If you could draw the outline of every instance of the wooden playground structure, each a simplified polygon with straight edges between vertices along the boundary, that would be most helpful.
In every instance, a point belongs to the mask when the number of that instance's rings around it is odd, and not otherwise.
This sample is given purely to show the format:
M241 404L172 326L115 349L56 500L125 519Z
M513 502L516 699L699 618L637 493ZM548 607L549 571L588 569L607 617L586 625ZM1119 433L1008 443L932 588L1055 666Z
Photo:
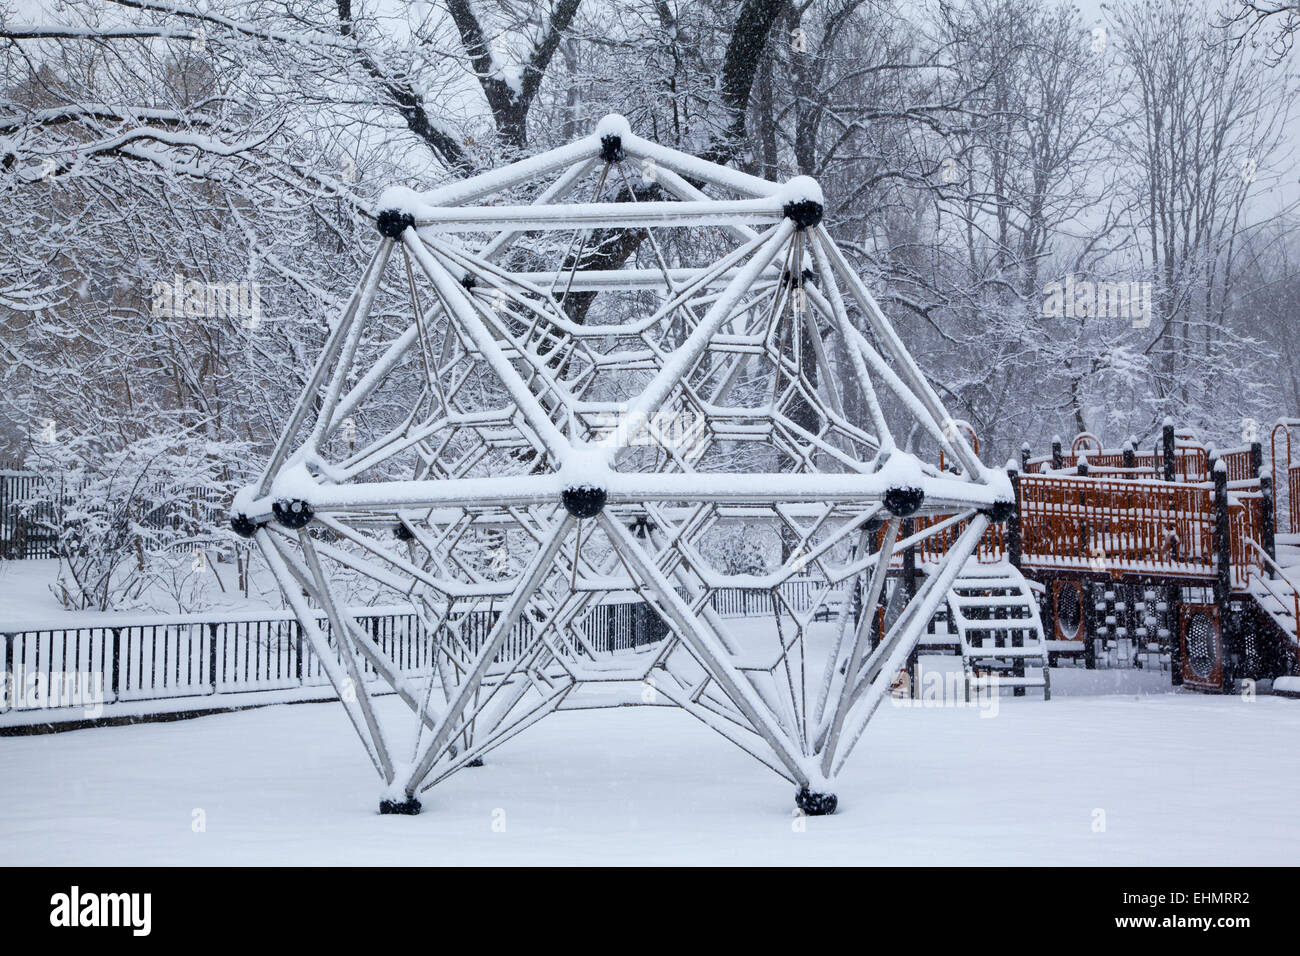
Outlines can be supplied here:
M1239 682L1300 674L1297 638L1300 602L1300 449L1300 419L1280 419L1267 438L1220 451L1167 422L1155 446L1144 450L1135 443L1109 450L1092 434L1077 435L1067 452L1058 439L1047 456L1035 457L1024 446L1019 466L1009 468L1017 505L1008 522L989 525L970 564L1015 566L1037 593L1046 656L1053 665L1071 661L1092 669L1102 654L1119 649L1135 665L1169 668L1173 684L1210 692L1232 692ZM894 562L904 587L960 533L962 524L955 521ZM942 524L950 518L915 518L915 526Z

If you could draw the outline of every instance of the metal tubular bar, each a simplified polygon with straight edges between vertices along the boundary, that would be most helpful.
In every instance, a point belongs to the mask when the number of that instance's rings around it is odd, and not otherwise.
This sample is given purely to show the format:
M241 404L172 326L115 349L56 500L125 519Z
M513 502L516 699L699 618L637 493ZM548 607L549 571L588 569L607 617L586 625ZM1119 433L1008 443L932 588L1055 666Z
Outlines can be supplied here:
M571 166L547 188L533 200L532 205L536 206L548 204L563 198L570 193L577 184L598 162L593 158L588 158ZM494 261L497 256L511 246L525 232L521 231L507 231L499 234L478 252L480 258L486 261Z
M670 354L663 367L628 408L629 420L639 420L638 415L649 415L658 410L672 389L706 349L711 337L730 315L735 305L776 255L782 245L794 231L794 224L789 220L783 219L780 224L754 252L750 260L737 274L685 342Z
M627 203L594 203L574 205L533 206L431 207L420 209L416 217L417 229L449 233L480 232L497 230L526 231L562 231L608 227L614 228L723 226L730 224L776 223L784 217L780 199L751 199L747 200L672 201Z
M954 429L952 439L944 435L943 423L952 420L945 407L916 364L866 286L852 269L830 236L824 225L817 225L815 236L835 271L845 283L871 325L878 339L899 367L899 375L907 384L911 393L933 417L940 434L940 441L960 462L968 475L976 479L983 477L984 469L959 431Z
M552 561L576 519L566 513L534 560L527 574L514 593L509 604L500 614L496 624L485 641L472 670L464 677L454 700L450 701L438 729L417 757L402 783L408 797L412 796L433 767L435 761L451 737L456 725L474 693L479 689L492 661L509 635L530 600L551 570Z
M374 742L370 735L363 715L360 711L355 698L345 693L348 679L342 672L334 653L316 621L316 616L308 606L296 580L289 571L280 552L280 544L264 528L256 533L255 539L286 600L294 611L302 630L340 700L378 775L384 779L385 774Z
M644 585L654 592L663 610L671 617L679 636L750 723L752 727L765 741L800 786L808 786L808 775L801 765L800 756L764 711L769 709L747 682L726 660L726 651L713 633L702 627L673 587L631 534L605 511L597 517L610 541L633 569Z
M853 336L855 332L849 319L838 286L835 282L833 270L820 244L815 241L810 244L827 289L825 305L836 324L842 341L850 359L857 381L878 436L878 446L882 451L893 448L894 442L869 373L859 351L853 347ZM820 308L822 295L816 288L808 291L809 298Z
M393 245L392 240L383 239L368 265L362 281L352 295L338 324L331 333L313 371L311 378L301 394L288 425L284 430L266 466L258 486L258 497L264 497L268 492L273 478L287 456L289 445L314 405L317 394L357 316L359 305L368 294L366 290L377 287Z
M511 395L524 419L557 462L563 460L568 443L546 414L515 368L502 353L499 343L479 319L474 305L464 289L408 229L403 239L434 286L449 312L455 314L455 319L471 337Z
M894 546L898 535L901 519L894 517L888 521L877 564L872 575L867 596L863 603L863 617L856 632L824 746L821 753L821 764L823 775L830 777L833 758L843 724L851 704L852 679L860 669L866 649L868 636L874 627L876 605L882 592ZM837 661L834 657L828 670L823 699L827 698L838 669L834 666Z
M954 544L941 570L926 582L930 590L918 594L908 609L917 608L904 628L900 629L887 658L879 666L874 681L868 675L854 691L855 700L850 715L854 732L835 765L834 772L839 772L883 698L893 674L902 668L926 625L941 601L945 600L952 584L977 546L990 521L985 515L977 515ZM882 650L891 644L888 637L881 645Z
M315 583L315 589L334 631L335 641L353 684L358 705L376 746L385 782L392 783L394 774L393 763L380 726L374 713L370 697L350 642L350 636L322 568L308 529L304 528L298 531L298 539L308 568Z
M422 703L419 695L407 682L396 663L366 634L365 630L351 613L341 610L343 624L356 643L359 651L390 685L397 696L431 729L440 717L435 710L430 710L427 692ZM289 571L304 588L315 590L312 579L306 570L297 566L291 555L283 554Z

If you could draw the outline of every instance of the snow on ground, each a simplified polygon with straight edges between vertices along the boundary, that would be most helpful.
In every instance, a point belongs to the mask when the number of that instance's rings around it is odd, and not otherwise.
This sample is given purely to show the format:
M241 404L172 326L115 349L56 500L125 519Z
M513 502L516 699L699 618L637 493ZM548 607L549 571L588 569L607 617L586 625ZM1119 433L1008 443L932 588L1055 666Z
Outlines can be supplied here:
M0 628L42 628L96 624L97 611L72 611L64 608L50 587L58 575L58 561L54 559L0 561ZM233 563L223 562L210 566L191 596L192 600L182 610L170 596L155 592L146 593L130 606L146 608L138 613L203 613L217 617L222 611L256 611L283 608L278 588L271 576L259 560L254 563L249 596L244 596L237 588L237 572ZM178 555L175 561L187 565L193 560L187 555ZM122 613L137 613L129 608L121 608Z
M664 708L564 713L548 718L491 754L486 767L464 771L424 795L425 811L418 817L378 817L378 783L338 704L281 706L179 722L0 739L0 855L10 864L812 864L1300 864L1300 763L1293 759L1300 732L1300 702L1165 693L1152 695L1002 699L993 718L974 708L882 708L839 782L840 812L829 818L792 818L792 787L681 712ZM204 813L206 830L193 830L197 810ZM396 698L383 698L380 708L402 709Z

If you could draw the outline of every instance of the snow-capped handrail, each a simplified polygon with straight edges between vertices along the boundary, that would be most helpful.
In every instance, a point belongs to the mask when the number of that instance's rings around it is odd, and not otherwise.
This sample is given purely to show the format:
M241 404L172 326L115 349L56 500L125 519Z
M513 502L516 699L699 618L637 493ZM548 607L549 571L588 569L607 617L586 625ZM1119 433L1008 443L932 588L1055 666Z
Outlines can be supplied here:
M1289 596L1292 607L1292 625L1296 632L1292 634L1292 641L1300 644L1300 586L1267 552L1255 539L1249 537L1246 542L1248 549L1253 549L1260 562L1258 566L1247 568L1247 582L1252 577L1283 607ZM1286 584L1286 589L1275 589L1273 585L1280 580ZM1271 578L1264 574L1263 570L1272 570L1277 577Z

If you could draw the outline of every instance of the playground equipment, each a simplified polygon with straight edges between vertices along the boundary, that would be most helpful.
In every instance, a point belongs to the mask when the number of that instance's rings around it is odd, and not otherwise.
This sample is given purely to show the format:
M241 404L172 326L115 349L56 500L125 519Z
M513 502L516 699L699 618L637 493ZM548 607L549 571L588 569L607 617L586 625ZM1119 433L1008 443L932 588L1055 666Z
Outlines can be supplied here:
M1048 697L1050 669L1042 663L1043 651L1053 666L1074 660L1089 669L1112 657L1134 666L1170 668L1172 683L1207 692L1231 692L1239 681L1297 674L1300 595L1300 464L1291 458L1291 434L1300 421L1283 419L1272 430L1268 463L1259 440L1220 452L1199 442L1193 432L1166 423L1152 450L1143 453L1135 440L1110 450L1091 432L1076 436L1067 455L1057 438L1049 455L1033 459L1025 447L1019 467L1010 470L1017 501L1007 524L988 527L908 663L913 671L919 654L961 654L968 690L990 674L1001 674L1004 688L1041 687ZM944 529L894 564L894 581L906 582L946 552L952 533ZM992 633L966 607L973 603L996 622ZM979 643L966 639L974 624ZM919 521L948 523L942 515ZM989 646L1007 653L988 656Z
M1133 441L1118 449L1103 449L1094 436L1076 437L1068 456L1054 440L1051 455L1032 459L1025 450L1017 480L1016 564L1029 577L1046 586L1045 610L1053 656L1078 655L1094 667L1098 644L1128 643L1137 653L1164 654L1171 660L1174 683L1210 691L1230 691L1237 678L1266 678L1297 673L1297 622L1300 618L1300 512L1297 508L1300 463L1290 460L1290 430L1300 423L1283 419L1272 432L1268 467L1259 441L1216 452L1166 421L1158 445L1145 453Z
M380 200L380 244L321 356L257 484L237 495L231 526L258 544L337 691L384 784L381 813L418 813L419 795L550 713L571 708L669 704L687 711L795 785L797 806L810 815L835 811L833 780L980 542L1011 515L1014 492L1007 473L983 466L822 224L823 195L806 177L779 186L640 139L620 117L606 117L592 135L569 145L423 195L392 189ZM438 648L424 680L411 679L358 625L340 599L344 579L364 579L388 600L408 601ZM662 636L635 653L613 654L592 633L593 610L629 596L645 602L663 623ZM973 660L1022 659L1016 630L980 620L975 593L960 607L961 641ZM730 630L713 608L714 598L734 588L767 590L774 610L769 626ZM780 567L764 574L743 573L714 557L741 528L744 539L780 541ZM409 709L413 746L380 720L362 669L377 671ZM410 324L394 336L373 318L390 261L396 260ZM940 448L946 468L930 465L896 447L890 424L920 427ZM923 554L929 573L895 589L886 628L874 612L894 567L912 567ZM466 615L487 608L496 617L486 636L465 633ZM790 602L781 586L796 576L814 581L806 601ZM608 267L610 249L637 249L638 268ZM830 615L829 640L812 640L810 624ZM316 623L319 608L331 622L332 646ZM379 341L378 359L358 358Z

